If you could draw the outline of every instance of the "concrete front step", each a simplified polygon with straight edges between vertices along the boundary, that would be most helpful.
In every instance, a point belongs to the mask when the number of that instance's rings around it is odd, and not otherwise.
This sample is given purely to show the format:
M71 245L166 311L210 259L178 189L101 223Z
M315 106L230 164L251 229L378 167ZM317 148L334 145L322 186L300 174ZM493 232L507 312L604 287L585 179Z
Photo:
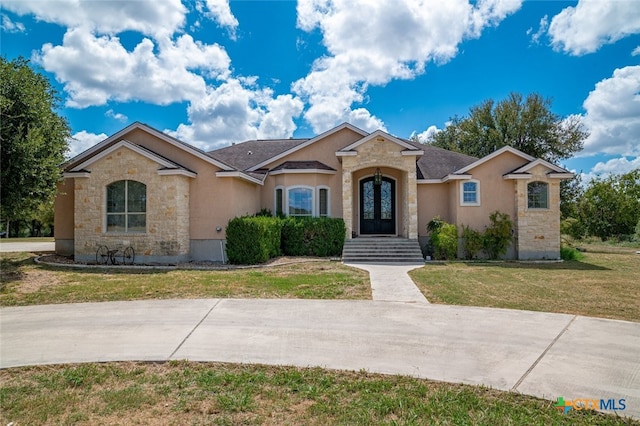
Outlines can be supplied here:
M345 241L342 258L344 263L367 263L365 262L386 263L392 262L399 263L409 263L424 262L420 248L419 243L415 240L393 237L375 237L371 238L357 238Z

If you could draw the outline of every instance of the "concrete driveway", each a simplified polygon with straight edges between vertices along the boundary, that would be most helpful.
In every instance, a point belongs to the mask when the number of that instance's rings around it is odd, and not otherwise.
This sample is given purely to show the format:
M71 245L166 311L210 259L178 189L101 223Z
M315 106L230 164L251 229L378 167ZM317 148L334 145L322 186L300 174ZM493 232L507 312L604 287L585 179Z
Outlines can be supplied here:
M271 300L208 299L204 300L163 300L12 307L0 309L0 368L29 365L79 362L136 360L159 361L173 360L214 361L321 367L409 375L443 381L485 385L504 390L510 390L554 400L561 395L565 399L626 399L626 409L620 415L640 417L640 323L598 319L569 315L497 309L375 301Z
M55 242L5 242L0 239L0 252L34 252L38 253L40 252L55 251Z

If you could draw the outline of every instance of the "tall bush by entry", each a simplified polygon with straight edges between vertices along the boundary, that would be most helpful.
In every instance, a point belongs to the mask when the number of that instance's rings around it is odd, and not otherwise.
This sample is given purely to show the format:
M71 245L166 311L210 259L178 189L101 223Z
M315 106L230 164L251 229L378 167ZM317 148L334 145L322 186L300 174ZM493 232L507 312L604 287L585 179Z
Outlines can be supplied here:
M456 225L448 223L437 216L427 224L427 229L430 235L430 243L433 248L435 258L441 260L455 259L458 247L458 233Z
M462 237L462 245L465 259L470 260L475 258L479 256L483 248L484 240L484 236L482 232L473 229L468 226L464 225L461 237Z
M512 235L513 223L508 214L495 211L490 216L491 225L486 228L483 239L483 247L487 255L491 259L497 259L505 254L512 240Z

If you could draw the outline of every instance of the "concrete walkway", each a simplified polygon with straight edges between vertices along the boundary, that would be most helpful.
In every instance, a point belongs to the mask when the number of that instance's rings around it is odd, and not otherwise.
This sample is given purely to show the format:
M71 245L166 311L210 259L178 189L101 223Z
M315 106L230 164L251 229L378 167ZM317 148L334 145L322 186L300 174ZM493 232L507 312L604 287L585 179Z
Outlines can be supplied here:
M375 301L388 301L427 304L428 301L408 275L409 271L424 266L424 263L416 264L346 264L349 266L368 271L370 275L370 283L372 290L372 299Z
M571 315L483 308L371 301L268 300L207 299L203 300L166 300L50 305L0 308L0 368L39 364L134 360L160 361L173 360L214 361L321 367L408 375L442 381L485 385L504 390L510 390L554 400L560 396L568 399L625 399L626 409L620 415L640 417L640 323L589 318Z

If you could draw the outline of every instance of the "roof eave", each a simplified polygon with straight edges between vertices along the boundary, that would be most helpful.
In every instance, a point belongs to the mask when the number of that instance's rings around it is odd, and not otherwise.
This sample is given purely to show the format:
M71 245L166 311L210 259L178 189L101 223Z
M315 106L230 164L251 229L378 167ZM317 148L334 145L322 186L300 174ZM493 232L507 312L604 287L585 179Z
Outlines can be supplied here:
M264 181L253 177L243 172L239 171L216 171L216 177L233 177L242 179L262 186L264 185Z

